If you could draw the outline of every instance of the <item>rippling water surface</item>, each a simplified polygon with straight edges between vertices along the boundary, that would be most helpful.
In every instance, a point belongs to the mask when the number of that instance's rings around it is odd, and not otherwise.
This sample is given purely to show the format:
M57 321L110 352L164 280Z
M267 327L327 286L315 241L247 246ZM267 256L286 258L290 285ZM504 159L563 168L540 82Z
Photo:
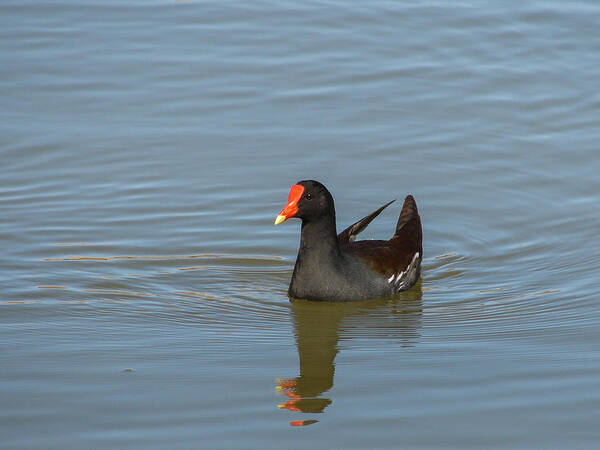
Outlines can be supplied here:
M508 448L594 448L600 439L600 320L599 291L600 93L600 5L591 1L475 4L471 2L271 2L149 1L67 2L10 1L0 4L0 87L3 106L0 111L0 246L0 342L0 432L3 448ZM271 226L292 183L307 178L322 180L334 194L340 229L388 201L412 193L419 203L424 229L423 279L412 289L393 299L338 305L288 300L286 293L299 241L299 223ZM365 238L386 238L393 229L400 207L392 206L365 231Z

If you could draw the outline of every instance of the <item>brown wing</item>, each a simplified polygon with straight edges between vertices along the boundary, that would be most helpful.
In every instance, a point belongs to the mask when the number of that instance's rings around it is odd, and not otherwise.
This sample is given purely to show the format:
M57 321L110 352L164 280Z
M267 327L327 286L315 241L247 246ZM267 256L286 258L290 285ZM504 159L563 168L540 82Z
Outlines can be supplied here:
M361 219L338 234L338 240L341 245L347 244L353 242L358 234L364 230L374 218L375 218L388 206L396 200L392 200L381 207L375 211Z
M394 235L389 241L377 240L370 240L346 243L342 248L347 252L361 258L377 272L389 276L406 271L416 254L419 253L419 262L422 257L422 233L421 222L416 203L412 196L408 195L405 200Z

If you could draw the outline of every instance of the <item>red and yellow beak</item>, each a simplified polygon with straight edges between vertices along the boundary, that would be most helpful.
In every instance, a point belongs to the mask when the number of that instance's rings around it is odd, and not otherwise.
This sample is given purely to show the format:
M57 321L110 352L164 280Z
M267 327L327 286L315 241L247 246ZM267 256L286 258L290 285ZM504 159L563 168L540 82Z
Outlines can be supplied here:
M288 198L288 202L275 219L274 224L277 225L283 222L289 218L294 216L298 211L297 205L302 196L304 191L304 187L296 184L291 187Z

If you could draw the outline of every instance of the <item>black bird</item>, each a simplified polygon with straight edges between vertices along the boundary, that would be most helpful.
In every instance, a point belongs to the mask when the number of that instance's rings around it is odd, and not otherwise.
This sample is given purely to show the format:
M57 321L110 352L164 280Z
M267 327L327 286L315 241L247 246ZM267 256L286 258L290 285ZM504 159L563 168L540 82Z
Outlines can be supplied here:
M292 186L287 203L275 220L275 226L291 217L301 218L302 222L300 245L288 293L293 298L327 301L346 301L388 297L412 287L419 278L423 253L421 222L416 203L411 194L406 197L393 236L388 240L373 240L355 241L356 236L393 201L386 204L337 234L334 201L332 196L323 184L313 180L304 180Z

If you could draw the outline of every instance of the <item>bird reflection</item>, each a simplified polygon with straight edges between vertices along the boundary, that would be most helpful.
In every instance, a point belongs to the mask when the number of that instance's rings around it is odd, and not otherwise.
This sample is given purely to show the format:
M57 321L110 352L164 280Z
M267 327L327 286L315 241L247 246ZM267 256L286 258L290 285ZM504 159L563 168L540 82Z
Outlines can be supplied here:
M322 396L334 386L335 358L339 351L338 342L341 336L344 340L359 337L368 339L369 337L391 339L406 347L410 347L418 341L422 312L421 302L422 294L420 281L414 288L390 299L374 300L362 302L337 303L319 302L291 299L300 368L300 374L295 378L277 380L276 390L288 397L287 401L278 405L280 409L303 413L321 413L332 403L332 399ZM292 421L291 425L308 425L316 422L316 420Z

